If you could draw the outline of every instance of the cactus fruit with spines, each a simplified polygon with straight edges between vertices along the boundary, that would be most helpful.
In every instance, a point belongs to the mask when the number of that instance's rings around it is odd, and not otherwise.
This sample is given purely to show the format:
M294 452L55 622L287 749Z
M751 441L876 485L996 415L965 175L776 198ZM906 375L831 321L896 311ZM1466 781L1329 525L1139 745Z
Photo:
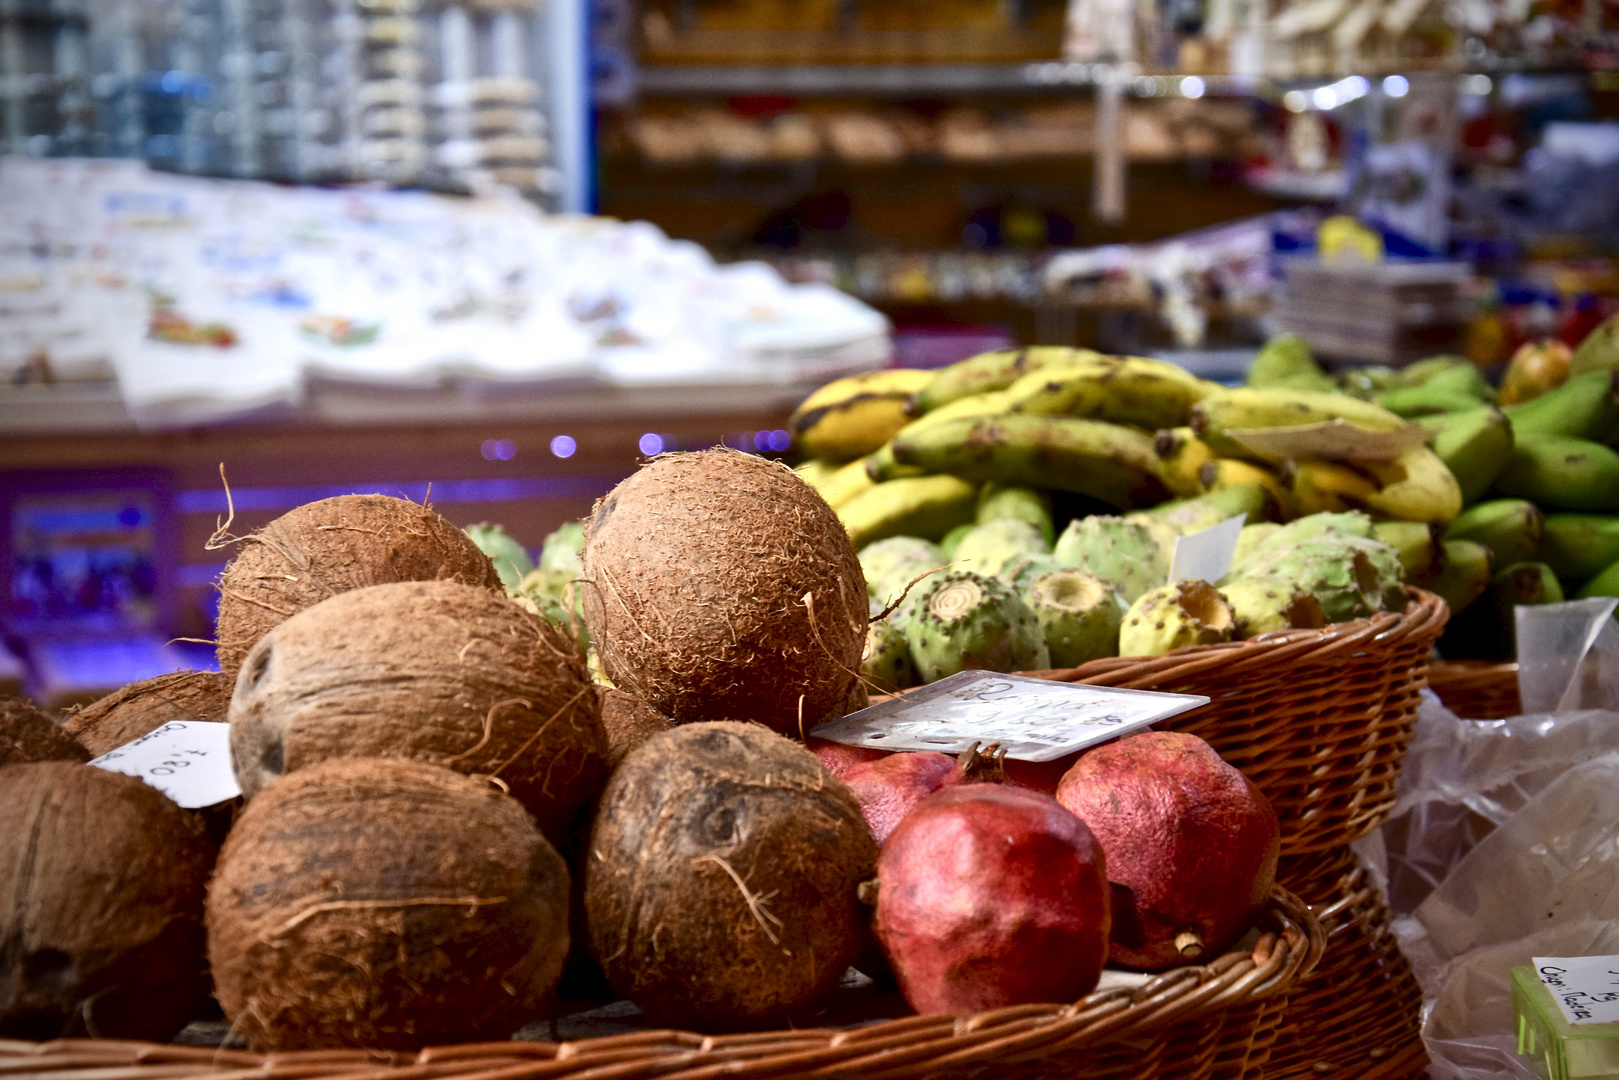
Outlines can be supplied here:
M1035 614L1044 634L1051 664L1057 667L1074 667L1094 659L1118 655L1119 630L1127 607L1117 589L1080 570L1060 569L1034 575L1021 592L1024 600Z
M1004 567L1013 561L1027 555L1048 553L1049 548L1044 536L1036 526L1024 520L1013 518L1000 518L977 525L965 534L955 546L951 559L959 568L988 576L999 575Z
M1118 590L1127 603L1132 603L1145 592L1163 583L1168 574L1168 563L1157 540L1146 526L1116 517L1092 516L1071 521L1054 546L1051 554L1058 562L1084 571Z
M1183 580L1145 592L1131 605L1121 624L1119 650L1120 656L1145 656L1160 655L1182 646L1218 643L1232 640L1236 629L1235 616L1229 601L1213 586L1201 580Z
M1328 620L1320 601L1301 584L1283 578L1260 576L1222 582L1219 588L1230 604L1237 621L1237 636L1243 638L1283 629L1317 629L1327 624Z
M920 593L904 619L904 629L918 674L924 682L932 682L969 668L1001 672L1049 668L1049 653L1038 620L1021 598L1006 583L967 572L954 571L941 575Z

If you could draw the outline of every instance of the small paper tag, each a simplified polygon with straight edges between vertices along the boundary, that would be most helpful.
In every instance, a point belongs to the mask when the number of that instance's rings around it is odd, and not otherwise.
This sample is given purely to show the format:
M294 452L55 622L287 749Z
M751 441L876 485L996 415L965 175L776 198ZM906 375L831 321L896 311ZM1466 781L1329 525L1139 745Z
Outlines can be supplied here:
M1240 533L1246 519L1246 514L1240 514L1198 532L1177 538L1172 557L1169 583L1194 579L1216 584L1229 573Z
M964 752L974 744L999 743L1011 759L1048 762L1208 703L1208 697L1092 686L969 670L824 724L809 732L815 737L854 746L893 750L932 750L949 753Z
M1571 1025L1607 1024L1619 1023L1619 956L1557 958L1535 957L1533 961L1537 974L1557 1002L1564 1016Z
M106 770L136 777L161 791L181 807L194 809L212 806L240 795L240 790L232 769L228 723L186 720L170 722L144 736L92 760L89 764Z

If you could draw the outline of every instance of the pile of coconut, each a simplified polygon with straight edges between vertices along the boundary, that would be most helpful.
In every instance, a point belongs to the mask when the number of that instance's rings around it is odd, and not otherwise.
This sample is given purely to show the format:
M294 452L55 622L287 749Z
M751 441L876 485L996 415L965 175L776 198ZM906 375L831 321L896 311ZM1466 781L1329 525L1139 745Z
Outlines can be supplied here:
M253 1049L396 1048L497 1039L557 1012L571 991L609 986L657 1025L716 1031L821 1023L852 965L923 1012L969 1013L1005 1005L1075 999L1093 988L1107 959L1146 970L1211 958L1243 937L1273 886L1277 847L1276 817L1249 781L1191 736L1138 735L1047 770L1012 770L994 754L887 754L807 740L806 732L867 703L860 670L868 619L867 589L852 544L830 507L788 468L756 456L721 450L658 456L612 491L533 568L495 564L469 536L426 507L379 496L344 496L299 507L244 540L220 580L219 674L184 673L128 687L58 723L17 701L0 710L0 1038L47 1039L74 1035L165 1040L216 1004ZM240 801L203 811L183 810L143 782L84 764L175 719L226 721Z

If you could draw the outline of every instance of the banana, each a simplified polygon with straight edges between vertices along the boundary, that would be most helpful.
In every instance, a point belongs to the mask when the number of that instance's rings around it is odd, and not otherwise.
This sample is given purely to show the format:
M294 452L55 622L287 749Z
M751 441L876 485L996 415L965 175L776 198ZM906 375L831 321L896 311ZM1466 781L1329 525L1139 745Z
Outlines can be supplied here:
M1378 394L1373 400L1380 406L1400 416L1412 419L1435 414L1455 412L1474 409L1484 403L1484 398L1468 393L1429 386L1399 388Z
M1571 357L1570 370L1575 375L1593 371L1619 368L1619 314L1611 316L1589 333L1581 342Z
M1420 581L1432 573L1443 557L1441 542L1433 527L1423 523L1391 520L1373 523L1373 531L1376 538L1388 544L1398 552L1405 581L1410 582Z
M1437 392L1464 394L1488 403L1494 403L1497 399L1497 393L1478 366L1462 357L1437 357L1421 363L1428 364L1443 363L1443 367L1435 367L1430 374L1413 371L1418 365L1406 369L1409 385L1418 386Z
M1257 353L1247 375L1247 386L1259 388L1281 388L1332 391L1335 385L1332 378L1316 362L1307 343L1297 335L1285 334L1270 339Z
M997 415L1006 412L1007 399L1005 391L989 391L955 400L912 421L899 431L895 437L909 436L945 421L966 417ZM894 458L891 440L866 458L868 471L875 482L895 479L905 475L920 475L922 471L900 466Z
M1495 481L1495 488L1500 494L1526 498L1544 507L1572 511L1619 512L1619 454L1601 444L1563 436L1530 434L1517 439L1513 454Z
M890 369L837 379L815 391L795 410L787 425L798 448L808 456L838 463L862 456L879 448L909 421L908 408L914 395L931 382L934 373L912 369Z
M1218 458L1204 464L1198 474L1203 491L1210 493L1240 486L1257 485L1267 492L1273 503L1267 516L1287 521L1296 515L1292 493L1277 474L1250 462L1228 458ZM1258 516L1250 519L1257 522Z
M1609 443L1619 436L1619 371L1592 371L1572 377L1561 386L1527 402L1505 409L1516 434L1541 434L1560 435Z
M1488 659L1511 659L1515 653L1515 610L1518 606L1559 603L1565 598L1562 589L1549 567L1537 562L1522 562L1503 568L1495 573L1473 612L1464 620L1453 619L1439 645L1445 656L1463 656Z
M819 492L829 478L838 471L839 467L831 463L814 459L810 459L793 468L796 474L814 489Z
M1446 540L1469 540L1490 548L1494 564L1504 566L1533 559L1541 543L1544 517L1533 503L1517 499L1495 499L1472 506L1454 519L1443 533Z
M1511 456L1514 445L1514 425L1499 407L1491 405L1466 411L1424 418L1421 423L1435 433L1431 447L1456 478L1465 504L1473 503L1483 496Z
M1196 532L1241 513L1246 515L1248 526L1274 520L1276 507L1270 493L1263 485L1251 484L1222 488L1194 498L1173 500L1128 517L1133 520L1148 519L1166 524L1181 534Z
M977 486L952 476L935 475L900 479L877 484L855 496L836 509L856 550L874 541L896 535L909 535L936 540L955 526L972 522L976 508Z
M1545 516L1539 546L1534 557L1550 566L1560 580L1578 582L1594 578L1619 559L1619 516L1572 514L1551 514Z
M1599 596L1619 597L1619 561L1603 570L1580 589L1577 595L1580 599Z
M895 460L939 473L948 473L972 480L993 480L1007 485L1057 489L1090 496L1120 508L1147 505L1162 499L1167 492L1156 474L1157 461L1150 437L1134 429L1097 421L1025 414L1008 414L997 417L956 419L893 441Z
M1008 411L1048 415L1064 415L1138 425L1151 431L1186 424L1191 407L1219 386L1194 377L1171 363L1127 356L1053 365L1021 377L1007 388Z
M1026 348L987 353L965 359L939 370L928 384L917 393L914 409L915 415L924 415L960 398L989 391L1004 389L1026 373L1052 364L1069 362L1083 358L1098 358L1102 355L1089 350L1055 346L1035 346Z
M1453 623L1456 616L1471 606L1488 588L1492 575L1491 555L1488 548L1470 541L1444 541L1442 545L1442 564L1420 583L1423 587L1441 596L1450 607Z
M1217 458L1214 453L1188 426L1159 430L1154 437L1154 449L1160 460L1159 475L1174 496L1183 498L1194 497L1205 490L1200 477L1201 467Z
M1289 463L1283 472L1299 516L1364 508L1376 490L1375 481L1360 471L1347 465L1318 459L1305 459Z
M875 486L875 482L869 475L866 458L853 461L841 466L834 467L834 473L817 489L827 503L836 509L856 496Z
M1357 464L1376 481L1377 490L1366 500L1366 507L1373 515L1444 526L1461 512L1463 505L1461 490L1455 477L1434 452L1425 446L1419 446L1390 461L1365 461Z
M1374 404L1336 393L1275 388L1234 388L1211 393L1192 408L1191 423L1194 431L1220 455L1245 458L1254 456L1243 445L1225 433L1233 430L1304 425L1342 419L1353 426L1372 432L1399 431L1408 425L1405 419Z

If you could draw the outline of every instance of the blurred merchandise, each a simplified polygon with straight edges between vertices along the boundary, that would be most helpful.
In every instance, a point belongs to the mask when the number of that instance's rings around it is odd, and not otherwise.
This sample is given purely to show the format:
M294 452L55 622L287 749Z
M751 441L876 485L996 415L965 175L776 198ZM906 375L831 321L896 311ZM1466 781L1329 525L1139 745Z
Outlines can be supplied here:
M1454 349L1469 312L1465 288L1472 271L1465 263L1396 260L1372 262L1343 258L1333 261L1310 259L1289 260L1284 266L1284 283L1273 312L1277 327L1302 336L1316 353L1342 361L1392 365Z

